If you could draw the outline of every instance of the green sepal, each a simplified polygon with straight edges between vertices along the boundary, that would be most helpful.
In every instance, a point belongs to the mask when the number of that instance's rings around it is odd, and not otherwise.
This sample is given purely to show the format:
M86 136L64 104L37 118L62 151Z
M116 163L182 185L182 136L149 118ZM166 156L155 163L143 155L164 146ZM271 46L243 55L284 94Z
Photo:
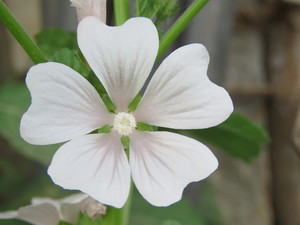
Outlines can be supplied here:
M137 130L140 131L157 131L158 129L158 127L151 125L141 122L137 122Z
M99 79L92 70L90 70L88 76L86 77L87 79L94 87L100 95L104 94L108 94L107 93L103 85L100 81Z
M98 129L98 133L111 133L113 126L111 125L104 125L104 126Z
M138 95L135 96L135 97L130 103L128 107L128 112L134 112L136 109L139 103L142 98L142 96L138 94Z
M127 157L129 157L130 142L130 140L128 136L122 136L121 138L121 142L123 146L124 150L126 153Z
M115 112L117 108L116 107L111 100L108 95L109 94L101 94L101 97L108 111L113 112Z

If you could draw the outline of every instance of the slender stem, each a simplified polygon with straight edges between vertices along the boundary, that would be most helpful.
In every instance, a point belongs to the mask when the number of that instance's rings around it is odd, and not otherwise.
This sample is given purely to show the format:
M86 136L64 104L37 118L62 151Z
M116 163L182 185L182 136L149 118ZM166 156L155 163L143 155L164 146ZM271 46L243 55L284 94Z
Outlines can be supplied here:
M159 58L170 46L175 40L182 32L197 14L206 4L209 0L195 0L195 1L178 19L160 40L160 44L157 58Z
M35 43L26 32L15 18L11 13L2 0L0 0L0 19L16 39L32 60L35 64L44 62L48 62L46 58L42 52Z
M117 26L122 24L130 17L129 8L129 4L128 0L114 0L114 7L115 21L115 25Z
M130 192L126 203L122 209L118 209L109 206L107 209L107 212L105 216L103 216L103 218L101 222L101 225L128 225L129 223L130 210L133 192L132 183L131 185Z

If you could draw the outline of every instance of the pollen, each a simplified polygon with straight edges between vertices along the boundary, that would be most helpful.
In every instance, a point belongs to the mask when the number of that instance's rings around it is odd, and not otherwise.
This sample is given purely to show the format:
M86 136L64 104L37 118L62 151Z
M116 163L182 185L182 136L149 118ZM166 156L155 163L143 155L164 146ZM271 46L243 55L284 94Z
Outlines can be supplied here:
M114 120L113 129L117 131L118 131L119 134L123 136L127 136L131 134L136 127L136 121L133 115L129 113L121 112L117 114L116 115Z

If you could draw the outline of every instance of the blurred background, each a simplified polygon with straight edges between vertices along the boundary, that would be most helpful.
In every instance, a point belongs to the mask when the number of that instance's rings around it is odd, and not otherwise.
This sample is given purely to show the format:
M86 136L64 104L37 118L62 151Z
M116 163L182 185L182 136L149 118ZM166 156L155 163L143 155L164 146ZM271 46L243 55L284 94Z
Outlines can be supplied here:
M300 130L299 106L300 92L300 0L211 0L177 40L173 48L194 42L203 43L207 48L211 57L209 76L213 81L225 87L233 98L236 111L245 115L253 121L267 128L271 141L263 147L257 157L247 161L239 159L217 149L213 150L220 162L219 168L207 181L190 184L186 190L184 200L180 203L165 209L158 209L150 206L136 193L130 225L157 225L161 224L192 225L300 225ZM23 111L15 105L8 104L15 101L24 108L28 107L29 95L23 85L19 86L32 62L4 26L0 22L0 211L16 209L23 205L29 204L31 198L35 196L44 196L59 197L71 193L54 186L46 174L46 169L49 161L41 155L48 154L50 160L53 148L30 146L20 141L17 127ZM34 36L45 27L57 27L75 32L77 24L75 9L71 8L68 0L5 0L6 4L29 33ZM191 0L181 0L180 13L191 4ZM27 224L22 222L12 221L0 221L0 224ZM8 113L15 118L12 122L2 113ZM165 26L171 25L173 20L168 20ZM107 8L111 8L110 1Z

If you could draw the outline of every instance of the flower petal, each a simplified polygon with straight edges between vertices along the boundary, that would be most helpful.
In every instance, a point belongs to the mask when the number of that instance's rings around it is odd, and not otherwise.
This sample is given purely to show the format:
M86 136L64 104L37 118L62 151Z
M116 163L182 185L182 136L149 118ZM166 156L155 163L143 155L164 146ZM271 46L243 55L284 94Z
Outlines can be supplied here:
M130 19L123 25L116 27L109 27L92 17L87 17L79 23L78 30L78 43L82 52L92 69L102 82L114 104L116 105L119 112L126 111L129 104L140 90L144 84L152 68L157 54L159 41L157 31L151 20L144 18L136 18Z
M0 213L0 219L13 219L17 217L17 211L6 211L8 212L4 212Z
M78 218L80 212L83 211L85 204L93 200L93 199L88 196L88 195L82 193L78 193L66 197L62 199L56 199L36 197L31 200L32 205L37 205L41 204L48 203L52 205L59 211L61 216L60 220L71 223L71 224L75 224Z
M127 199L130 186L130 169L126 155L121 144L120 137L117 133L114 132L109 134L90 134L77 139L75 139L63 145L55 154L48 170L49 174L55 183L66 189L77 189L89 195L101 203L111 205L119 208L123 206Z
M82 193L78 193L67 197L61 200L61 204L60 208L62 217L62 220L68 222L72 224L76 224L77 221L80 213L81 212L85 211L84 210L85 205L93 199L88 196L88 195Z
M32 205L22 207L18 210L18 214L17 219L23 220L30 223L34 225L56 225L60 222L59 214L56 208L52 204L48 203L42 203L44 204Z
M79 74L70 68L62 64L51 62L37 65L31 68L27 75L26 82L32 97L32 103L29 109L23 116L21 122L21 136L28 142L32 144L50 144L62 142L81 136L90 132L107 124L112 124L113 116L109 114L97 92L91 84Z
M33 199L32 197L31 204L34 205L38 205L46 203L53 205L59 212L60 210L60 201L55 199L44 197L34 197Z
M77 16L79 21L88 16L93 16L97 18L103 22L104 24L106 21L106 0L71 0L72 6L76 7L77 12Z
M179 129L195 129L206 128L217 125L227 119L233 110L233 105L230 97L224 89L216 85L209 80L206 74L209 61L209 56L204 46L200 44L192 44L180 48L175 51L167 58L163 62L154 75L148 86L144 95L134 115L138 121L164 127Z
M135 132L131 137L130 163L133 180L137 188L144 198L152 204L156 206L167 206L181 199L183 190L189 182L202 180L208 176L217 168L218 164L217 160L210 150L205 146L199 142L190 138L170 132Z

